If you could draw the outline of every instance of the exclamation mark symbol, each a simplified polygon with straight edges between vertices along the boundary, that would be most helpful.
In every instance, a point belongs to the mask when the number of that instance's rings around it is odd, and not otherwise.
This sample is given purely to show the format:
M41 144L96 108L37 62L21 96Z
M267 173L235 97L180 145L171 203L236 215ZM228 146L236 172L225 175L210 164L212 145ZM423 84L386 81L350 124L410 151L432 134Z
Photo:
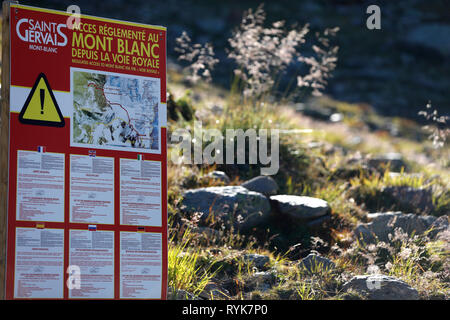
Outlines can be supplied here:
M45 89L40 89L40 94L41 110L41 114L44 114L44 105L45 93Z

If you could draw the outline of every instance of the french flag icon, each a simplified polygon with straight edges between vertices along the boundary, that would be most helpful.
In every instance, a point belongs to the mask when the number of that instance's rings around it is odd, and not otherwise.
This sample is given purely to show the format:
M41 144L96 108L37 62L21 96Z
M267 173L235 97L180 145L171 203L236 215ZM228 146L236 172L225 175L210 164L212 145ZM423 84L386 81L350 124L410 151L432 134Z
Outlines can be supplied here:
M38 146L37 148L37 152L42 153L46 152L45 151L45 147L43 146Z

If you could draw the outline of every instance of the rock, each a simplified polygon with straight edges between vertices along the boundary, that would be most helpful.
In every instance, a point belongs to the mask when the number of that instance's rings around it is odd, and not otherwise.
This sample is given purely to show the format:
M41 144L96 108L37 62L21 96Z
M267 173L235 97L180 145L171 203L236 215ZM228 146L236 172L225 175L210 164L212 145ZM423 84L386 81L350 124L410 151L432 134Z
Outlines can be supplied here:
M389 178L394 179L404 177L404 178L415 179L420 179L424 178L424 175L421 173L407 173L393 172L389 172L388 174ZM428 182L432 180L434 178L431 178Z
M371 159L369 159L368 164L371 167L373 167L379 170L383 170L383 167L387 166L389 163L390 167L390 171L399 171L403 168L407 169L407 165L405 161L403 160L403 156L399 153L386 153L377 156Z
M351 165L347 167L342 167L338 168L333 172L332 177L334 179L344 179L349 180L353 178L358 177L360 176L362 171L368 174L370 174L376 172L376 170L371 167L354 165Z
M405 37L406 42L412 45L422 46L423 47L434 50L443 56L450 56L450 41L442 41L442 39L446 39L450 33L450 25L443 24L437 23L430 23L426 24L419 25L411 30Z
M327 271L335 269L335 263L327 258L326 258L314 253L310 253L307 257L303 258L298 264L298 267L307 271L310 273L315 273L320 270L327 270Z
M326 215L321 217L307 222L306 224L309 229L312 230L320 229L324 223L330 221L331 219L331 215L329 214Z
M339 122L343 121L344 117L345 116L341 113L333 113L330 117L330 121L333 122Z
M313 142L309 142L306 147L310 149L316 149L320 148L324 146L324 143L323 142L311 141Z
M383 193L391 197L398 203L401 205L411 207L411 209L418 209L427 212L431 212L434 208L432 193L431 189L427 188L414 188L406 186L390 186L382 189Z
M447 250L450 251L450 228L447 228L447 229L436 234L435 239L438 240L442 241L447 243Z
M431 227L436 218L433 216L421 216L414 214L406 214L399 212L388 212L386 213L379 213L369 214L367 217L373 221L367 223L358 225L354 232L355 236L367 243L371 243L376 242L376 238L381 241L389 242L389 235L394 233L395 228L400 228L410 235L412 234L421 235Z
M199 297L206 299L214 300L219 299L229 299L231 295L230 295L229 291L224 288L220 287L220 286L213 282L211 282L206 285L204 289L199 295Z
M267 196L273 195L276 194L279 188L277 184L273 178L269 176L259 176L254 178L243 183L241 186L244 187L249 190L261 193Z
M450 231L449 220L448 216L439 216L431 225L432 230L429 232L429 236L433 238L440 239L445 238L445 234L449 235L448 234Z
M212 187L188 190L184 193L182 203L186 212L198 212L202 213L201 222L205 223L208 218L213 215L215 219L221 219L226 222L231 221L240 231L245 231L266 222L270 214L271 210L270 204L267 198L263 195L259 193L251 191L241 186L227 186L223 187Z
M334 112L330 108L324 107L320 105L314 105L313 107L305 104L299 103L296 106L296 111L301 113L306 116L316 119L324 121L329 121L331 116Z
M370 229L369 230L368 224L359 224L355 229L353 232L354 236L358 239L363 241L366 243L371 243L376 242L376 239L374 235Z
M417 290L413 288L406 283L394 277L377 274L375 275L358 275L354 277L343 286L343 291L356 291L371 300L418 300L419 298Z
M276 277L273 271L266 271L264 272L257 272L253 273L247 280L246 283L246 291L251 291L256 290L263 291L263 292L271 289L272 287L276 282Z
M270 262L270 258L268 256L259 254L245 254L243 258L244 258L244 261L249 262L251 262L253 266L254 266L258 269L263 269L266 265L266 264Z
M207 177L218 180L222 181L226 184L228 184L230 181L229 177L227 176L225 172L221 171L213 171L209 173L208 172Z
M270 199L278 209L280 213L288 215L293 218L297 220L304 220L316 218L326 215L329 210L328 203L324 200L316 198L304 196L286 195L277 195L275 196L271 196Z
M210 111L215 115L222 115L223 113L223 107L216 104L215 104L210 107Z
M352 136L354 137L350 137L347 141L351 146L357 146L364 142L364 139L362 137L358 136Z

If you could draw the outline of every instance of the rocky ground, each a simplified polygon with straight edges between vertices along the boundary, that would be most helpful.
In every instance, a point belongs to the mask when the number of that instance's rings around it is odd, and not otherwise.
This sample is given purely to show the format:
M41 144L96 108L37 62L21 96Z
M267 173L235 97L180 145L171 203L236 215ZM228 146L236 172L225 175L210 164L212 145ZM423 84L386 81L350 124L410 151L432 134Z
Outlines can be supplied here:
M170 297L180 299L442 299L449 299L449 218L450 206L448 159L448 145L435 150L420 125L410 121L396 121L378 115L365 105L344 103L327 97L307 101L302 109L291 105L264 112L260 117L276 126L301 129L312 128L311 132L281 142L280 170L275 176L261 176L258 169L250 165L226 165L208 166L170 165L169 170L169 200L173 239L172 246L196 257L195 265L201 272L196 281L200 286L172 283L178 293ZM186 124L184 117L203 121L206 127L222 128L224 95L220 89L195 87L186 93L184 85L174 80L171 87L172 97L169 106L179 118L171 123L171 130ZM171 79L181 79L174 71ZM397 129L393 135L390 128L395 125ZM182 263L173 256L173 264ZM236 122L247 116L241 113ZM259 118L253 114L252 119L257 123Z
M448 298L448 255L450 230L448 216L421 215L399 212L383 212L368 214L366 223L359 223L344 241L337 241L334 248L329 248L320 238L311 236L311 248L301 242L295 243L295 236L290 239L280 239L293 233L316 234L324 231L333 214L327 201L317 198L305 196L278 194L278 186L272 178L267 176L258 176L237 186L218 186L186 190L183 195L182 212L199 214L199 221L184 220L183 224L191 226L194 236L190 241L196 242L203 237L208 241L201 258L212 261L217 268L207 285L196 296L181 289L178 298L201 299L231 299L235 298L254 299L334 299L388 299L413 300L421 298ZM441 274L436 277L443 281L429 292L428 283L417 289L412 270L402 270L398 274L385 269L391 259L399 264L398 268L409 268L408 263L420 265L415 259L428 259L422 250L428 245L437 245L443 251L434 257L442 265ZM231 251L229 246L216 246L211 244L223 242L224 233L231 232L253 235L261 228L268 230L274 228L280 231L269 240L269 250L261 254L246 245ZM353 273L345 271L353 259L368 259L362 264L368 269ZM207 221L213 216L217 220L233 222L229 230L224 231L225 222L218 230ZM213 171L206 176L225 182L230 181L222 171ZM278 242L283 240L292 244L284 254L277 247ZM424 248L408 242L413 236L414 241L427 241ZM408 255L402 262L395 260L403 254ZM345 241L351 244L339 248ZM424 273L432 274L432 268ZM373 255L371 260L364 255ZM337 256L333 251L341 251ZM387 270L385 275L380 269ZM273 256L278 251L280 255Z

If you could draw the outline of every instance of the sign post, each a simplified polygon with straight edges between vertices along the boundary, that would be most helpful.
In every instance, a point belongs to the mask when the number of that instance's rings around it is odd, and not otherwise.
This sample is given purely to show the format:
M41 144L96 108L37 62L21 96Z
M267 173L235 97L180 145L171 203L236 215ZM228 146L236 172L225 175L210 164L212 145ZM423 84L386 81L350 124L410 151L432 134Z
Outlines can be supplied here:
M72 24L70 13L4 2L3 6L1 135L0 140L0 225L1 247L0 298L13 299L165 299L167 294L167 161L166 136L166 28L83 15Z

